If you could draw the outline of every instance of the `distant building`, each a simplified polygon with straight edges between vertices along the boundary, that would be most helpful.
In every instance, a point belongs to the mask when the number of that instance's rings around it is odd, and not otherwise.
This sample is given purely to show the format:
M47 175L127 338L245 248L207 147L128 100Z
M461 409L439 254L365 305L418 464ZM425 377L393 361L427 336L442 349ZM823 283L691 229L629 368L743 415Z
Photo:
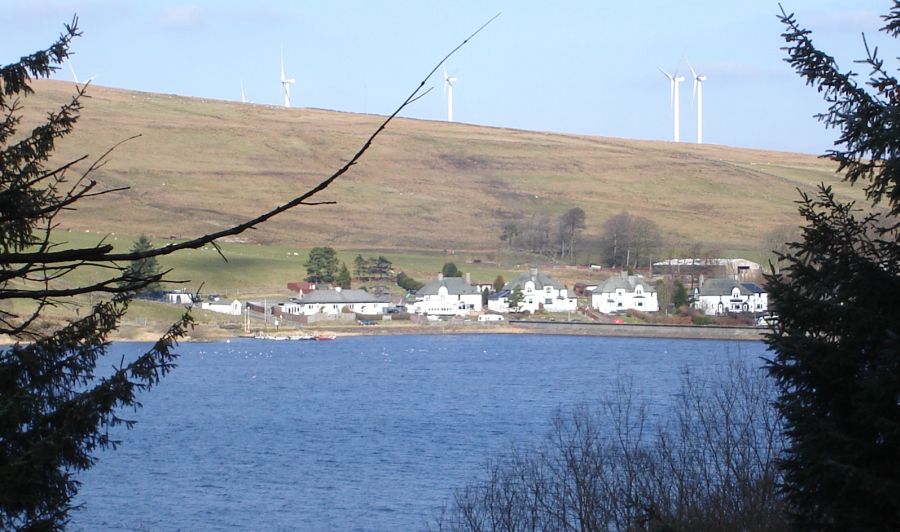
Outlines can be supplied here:
M568 312L577 310L577 298L569 296L567 288L562 284L536 269L532 269L528 272L522 273L505 285L502 289L488 298L488 310L495 312L506 313L511 311L509 304L509 297L517 287L521 290L523 298L518 311L533 313L543 309L549 312Z
M278 304L278 308L282 313L294 315L339 314L345 311L359 314L370 315L383 314L390 305L389 299L371 294L363 290L336 288L332 290L316 290L290 302Z
M761 268L760 264L741 258L679 258L653 263L653 272L659 274L700 274L711 275L742 280L750 279L761 273Z
M736 281L732 279L712 278L704 281L700 287L694 290L694 299L693 306L707 315L721 315L729 313L763 313L767 311L767 294L763 288L754 283Z
M482 312L482 297L481 292L477 287L470 284L468 273L465 278L457 277L449 277L445 278L440 273L437 279L428 282L416 292L415 301L410 307L411 312L418 314L424 314L436 316L466 316Z
M656 288L639 276L623 276L612 276L594 290L591 297L591 306L602 313L611 313L630 310L636 310L644 312L655 312L659 310Z
M219 313L237 316L241 315L243 310L243 304L238 300L234 300L229 303L227 302L221 302L218 298L214 301L204 302L201 305L201 309Z
M189 305L194 303L194 294L181 290L176 290L164 293L164 298L167 303L182 305Z

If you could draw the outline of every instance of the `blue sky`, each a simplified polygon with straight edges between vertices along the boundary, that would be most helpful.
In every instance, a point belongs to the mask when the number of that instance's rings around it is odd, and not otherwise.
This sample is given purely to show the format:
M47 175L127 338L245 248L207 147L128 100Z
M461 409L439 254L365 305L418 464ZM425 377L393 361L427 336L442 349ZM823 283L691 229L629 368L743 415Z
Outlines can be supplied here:
M294 106L383 114L391 112L442 56L498 11L503 14L448 62L447 70L458 78L454 90L454 119L461 123L637 139L672 140L669 82L658 69L677 70L688 79L681 86L681 141L696 140L696 120L688 62L709 78L703 85L704 143L814 153L829 149L835 136L812 117L825 109L822 99L784 64L777 2L704 0L580 1L403 0L378 2L361 0L247 1L0 0L0 10L6 19L0 37L0 63L7 64L50 43L76 12L84 35L74 42L73 64L81 80L93 76L95 84L137 90L240 101L241 81L248 99L260 104L280 104L279 55L282 45L287 76L297 79L291 93ZM885 0L784 0L782 4L813 32L813 40L836 58L842 68L857 67L852 61L863 56L862 31L890 62L898 54L897 44L877 30L892 2ZM430 80L435 89L407 110L403 116L441 120L447 118L442 76ZM68 67L55 77L72 80Z

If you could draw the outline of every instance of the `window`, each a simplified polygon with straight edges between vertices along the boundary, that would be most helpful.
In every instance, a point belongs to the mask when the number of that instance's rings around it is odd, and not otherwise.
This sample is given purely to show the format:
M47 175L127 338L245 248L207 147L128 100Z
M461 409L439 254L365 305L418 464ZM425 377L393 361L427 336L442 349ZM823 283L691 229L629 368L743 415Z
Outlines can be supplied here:
M638 301L637 303L637 307L643 307L643 301Z

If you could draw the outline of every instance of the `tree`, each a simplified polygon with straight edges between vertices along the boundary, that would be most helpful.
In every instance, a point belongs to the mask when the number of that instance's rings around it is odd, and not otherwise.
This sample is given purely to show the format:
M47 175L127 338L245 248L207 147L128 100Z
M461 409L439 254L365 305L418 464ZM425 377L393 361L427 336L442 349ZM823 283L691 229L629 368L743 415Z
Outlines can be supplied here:
M457 277L462 277L464 272L461 272L453 262L448 262L443 265L442 270L442 274L444 278Z
M310 250L309 258L304 264L307 274L305 280L314 283L331 283L335 281L335 277L338 271L338 266L339 262L334 249L325 245L324 247L315 247Z
M379 279L383 279L391 277L392 273L392 262L383 256L380 256L375 259L370 258L368 262L370 266L370 274Z
M560 244L560 257L564 258L567 254L573 262L575 258L575 242L578 233L585 228L585 213L580 207L575 207L563 214L560 218L559 222Z
M403 272L400 272L397 276L396 281L397 285L409 292L414 292L418 290L424 286L422 282L417 281Z
M490 460L481 478L458 490L439 516L432 529L460 531L504 530L603 531L787 531L783 498L779 495L777 461L784 444L780 431L780 419L771 404L773 383L751 365L735 364L725 367L722 375L703 377L686 372L674 402L663 416L653 416L635 394L636 387L620 377L612 393L594 409L583 406L571 412L557 412L539 446L518 446L510 453Z
M351 276L346 264L343 262L335 281L337 285L343 289L347 289L351 288Z
M514 248L516 238L519 236L520 232L518 225L514 222L506 222L502 227L500 238L501 241L507 242L510 249Z
M355 275L358 280L363 280L368 275L369 267L368 261L359 253L354 260L354 271Z
M495 291L500 291L504 287L506 283L505 280L502 275L498 275L493 282L493 287Z
M123 189L102 189L92 175L107 159L115 146L91 163L86 156L50 164L56 141L75 131L87 87L77 86L73 98L45 116L45 121L30 131L20 131L23 102L31 93L34 78L48 78L68 56L70 42L79 35L76 17L53 45L0 68L0 302L0 332L16 342L0 349L0 529L56 530L64 528L79 486L73 475L95 463L95 451L116 445L108 429L121 425L129 428L135 423L119 413L139 407L137 393L155 387L175 366L177 355L172 349L194 323L188 311L145 353L112 362L105 359L111 337L138 291L163 280L164 272L137 278L127 267L134 261L212 245L221 254L216 240L240 234L293 208L333 203L316 201L315 197L357 164L380 133L408 105L419 98L428 78L446 59L439 62L434 69L342 166L309 189L301 190L280 205L230 227L183 241L141 251L118 252L104 240L91 247L73 248L58 237L59 216L72 208L86 208L94 199ZM43 311L49 306L84 304L76 298L92 295L93 304L78 317L60 325L44 320ZM99 363L112 367L103 378L95 373Z
M508 298L508 306L510 310L514 312L518 312L522 303L524 300L524 295L521 287L517 285L513 289L510 294Z
M779 386L778 409L783 413L790 444L783 459L784 491L794 527L807 530L900 530L900 395L900 271L900 186L900 130L897 125L900 108L898 81L888 73L875 49L866 48L867 58L859 62L870 70L867 82L859 84L855 73L840 71L834 59L814 47L809 32L782 10L788 63L831 104L819 118L827 126L841 129L835 148L827 153L850 183L864 182L866 194L873 208L866 212L836 200L831 188L821 185L814 196L800 193L799 210L805 221L799 241L788 244L786 251L777 254L783 266L779 274L772 271L766 278L772 309L779 317L766 339L774 354L766 367ZM900 3L894 2L882 30L895 39L900 35ZM881 200L887 204L884 213L873 210Z
M685 286L680 280L676 279L673 283L672 302L676 310L681 308L689 304L690 298Z
M604 230L601 240L601 252L609 266L636 267L649 264L653 254L658 252L662 243L659 229L656 223L649 219L638 216L633 216L626 212L622 212L607 219L602 226Z
M161 272L158 262L155 256L149 256L131 261L128 267L125 271L125 276L130 280L125 283L150 277L160 276ZM133 245L130 250L131 253L139 255L153 249L152 243L146 235L141 234L139 238ZM159 293L161 288L159 282L153 282L136 291L137 296L148 296L152 297Z

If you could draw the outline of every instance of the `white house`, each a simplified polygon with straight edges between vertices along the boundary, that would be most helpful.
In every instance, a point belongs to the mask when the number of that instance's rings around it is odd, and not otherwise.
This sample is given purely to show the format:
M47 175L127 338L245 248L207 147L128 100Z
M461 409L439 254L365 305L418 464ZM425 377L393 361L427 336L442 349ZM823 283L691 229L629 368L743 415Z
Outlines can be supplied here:
M767 311L767 294L763 288L754 283L739 282L731 279L713 278L705 280L699 289L695 289L693 306L707 315L720 315L728 313L739 313L746 312L763 313Z
M514 279L507 283L504 288L488 298L488 309L491 311L504 313L517 310L516 309L510 309L509 298L517 288L521 290L523 298L517 309L521 312L535 312L539 310L545 310L549 312L568 312L577 310L577 298L568 296L568 291L565 286L534 268L528 272L520 274Z
M617 276L611 277L592 291L591 306L602 313L611 313L619 311L636 310L644 312L655 312L659 310L657 292L654 286L646 281L641 276Z
M277 305L284 314L298 315L339 314L345 311L361 314L370 315L383 314L390 304L389 299L376 296L363 290L336 288L332 290L318 290L305 294L299 299Z
M234 300L230 303L218 301L204 302L201 305L201 309L231 315L238 316L242 314L243 306L239 300Z
M416 292L416 300L410 307L412 312L419 314L453 316L451 315L466 316L482 312L482 295L476 286L472 286L468 281L468 274L465 279L457 277L444 278L440 273L437 279L429 282Z

